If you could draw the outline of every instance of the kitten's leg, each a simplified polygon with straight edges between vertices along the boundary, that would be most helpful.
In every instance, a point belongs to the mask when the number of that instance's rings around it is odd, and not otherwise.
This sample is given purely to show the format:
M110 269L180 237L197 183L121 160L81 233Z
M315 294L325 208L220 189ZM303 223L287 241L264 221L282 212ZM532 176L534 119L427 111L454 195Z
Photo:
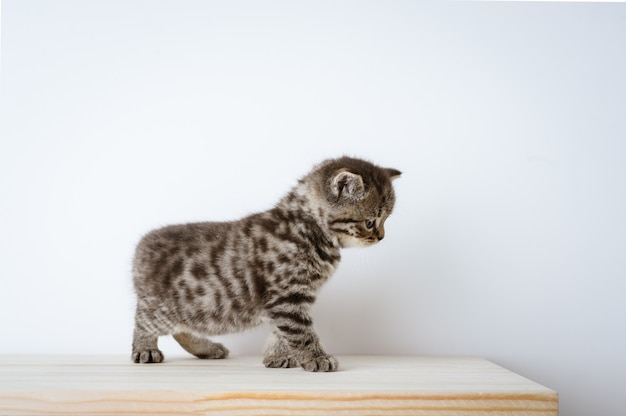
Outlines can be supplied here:
M286 340L281 336L276 329L275 329L270 336L266 345L265 349L263 362L266 367L271 368L290 368L298 366L296 358L292 355Z
M132 352L132 360L136 363L161 363L164 358L162 353L158 348L158 334L154 334L147 331L136 324L133 337Z
M206 338L197 336L186 332L179 332L174 334L173 335L174 339L188 352L197 357L203 359L219 359L226 358L230 352L221 343L215 343Z
M324 372L337 371L338 363L335 358L325 353L319 341L319 337L312 328L313 322L308 310L308 303L312 303L314 298L304 295L298 295L290 294L284 298L273 301L268 314L276 327L278 337L283 339L295 360L307 371L320 371ZM298 303L295 302L298 297L302 297L302 302Z
M161 363L165 359L162 353L158 348L158 337L162 335L171 334L172 325L169 319L149 304L140 300L137 305L135 317L135 326L133 335L132 354L132 360L136 363Z

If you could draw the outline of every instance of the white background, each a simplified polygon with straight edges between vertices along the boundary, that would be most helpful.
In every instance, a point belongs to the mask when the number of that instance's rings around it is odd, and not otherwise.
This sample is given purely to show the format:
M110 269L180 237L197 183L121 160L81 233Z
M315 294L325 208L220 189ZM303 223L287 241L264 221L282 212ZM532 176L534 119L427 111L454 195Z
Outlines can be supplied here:
M143 233L161 225L191 221L232 219L271 207L315 162L345 154L360 156L405 173L396 183L398 206L387 224L387 238L375 248L346 250L339 270L322 292L313 312L326 349L336 354L480 355L560 392L561 415L618 415L626 408L626 334L626 4L448 3L314 1L3 1L2 6L2 126L0 146L0 353L112 353L129 355L134 304L129 267L134 246ZM234 355L261 354L267 327L246 334L221 337ZM160 342L167 357L184 353L172 341Z

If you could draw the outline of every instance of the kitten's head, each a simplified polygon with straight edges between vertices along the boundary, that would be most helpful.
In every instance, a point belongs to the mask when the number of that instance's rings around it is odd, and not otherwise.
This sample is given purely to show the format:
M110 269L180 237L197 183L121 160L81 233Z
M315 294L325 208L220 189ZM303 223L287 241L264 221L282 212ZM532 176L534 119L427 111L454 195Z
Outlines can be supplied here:
M401 172L395 169L382 168L363 160L346 157L338 159L329 160L321 164L316 170L318 182L328 213L328 224L330 231L336 235L342 247L368 246L378 242L385 237L384 225L385 221L392 211L395 201L395 196L391 181L400 176Z

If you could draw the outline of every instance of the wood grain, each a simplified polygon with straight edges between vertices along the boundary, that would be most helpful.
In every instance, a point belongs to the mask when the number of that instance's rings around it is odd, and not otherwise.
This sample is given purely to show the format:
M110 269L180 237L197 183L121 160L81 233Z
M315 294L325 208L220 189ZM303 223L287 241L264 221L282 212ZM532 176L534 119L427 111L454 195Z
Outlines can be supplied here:
M184 357L171 357L164 364L132 365L125 356L8 356L0 356L0 415L322 415L475 415L479 414L534 415L558 415L558 393L481 358L445 357L340 356L340 371L333 373L308 373L300 369L265 369L259 357L235 357L224 360L202 360Z

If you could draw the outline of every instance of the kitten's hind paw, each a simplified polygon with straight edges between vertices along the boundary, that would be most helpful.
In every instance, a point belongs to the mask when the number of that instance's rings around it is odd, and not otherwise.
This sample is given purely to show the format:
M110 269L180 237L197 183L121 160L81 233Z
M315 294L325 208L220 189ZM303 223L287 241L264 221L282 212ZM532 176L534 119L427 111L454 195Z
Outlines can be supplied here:
M164 357L161 351L157 349L153 349L155 350L134 351L131 358L132 358L133 362L138 363L160 363L164 361Z
M215 343L206 338L185 332L174 333L173 335L176 341L188 352L202 359L222 359L227 357L230 351L220 343Z
M290 368L297 367L298 363L296 359L290 356L286 355L273 355L264 357L263 364L268 368Z
M222 359L227 358L229 354L229 350L220 343L211 343L206 345L202 351L195 354L198 358L205 359Z
M302 362L301 365L304 370L314 372L332 372L338 370L338 361L333 357L329 355L325 355L323 356L315 357L311 360Z

